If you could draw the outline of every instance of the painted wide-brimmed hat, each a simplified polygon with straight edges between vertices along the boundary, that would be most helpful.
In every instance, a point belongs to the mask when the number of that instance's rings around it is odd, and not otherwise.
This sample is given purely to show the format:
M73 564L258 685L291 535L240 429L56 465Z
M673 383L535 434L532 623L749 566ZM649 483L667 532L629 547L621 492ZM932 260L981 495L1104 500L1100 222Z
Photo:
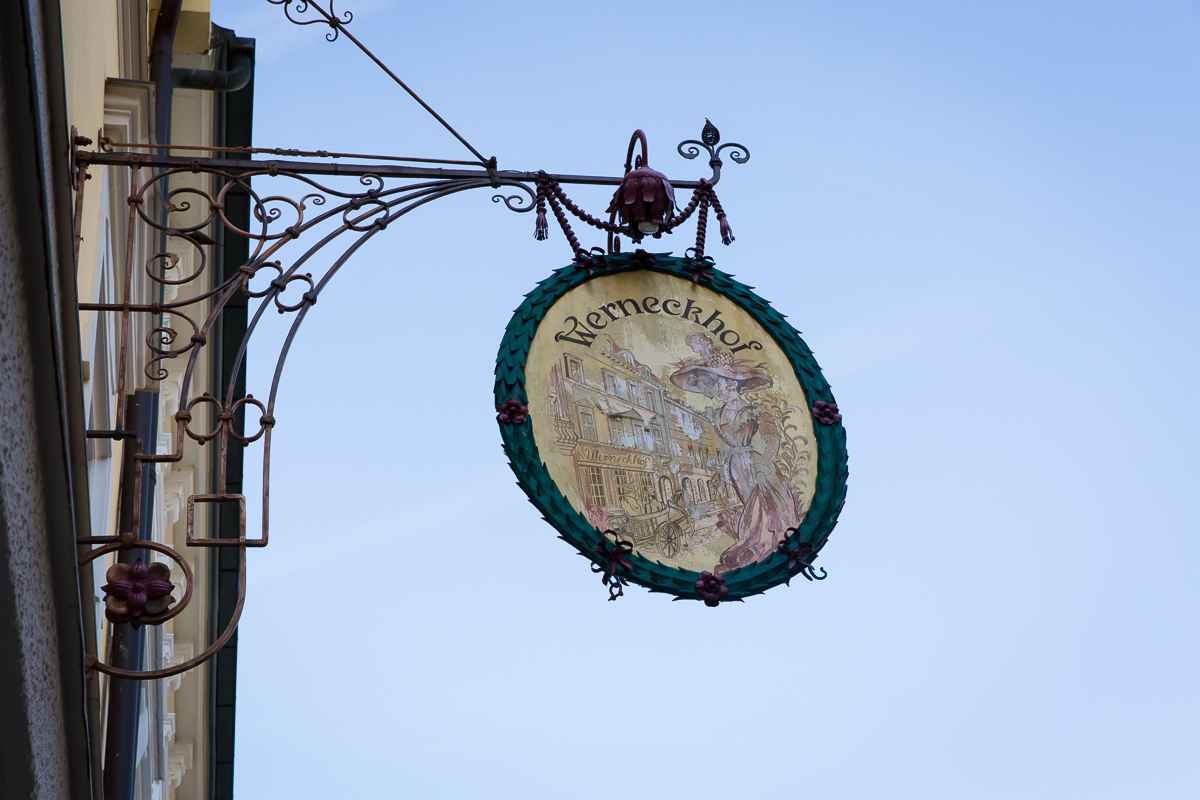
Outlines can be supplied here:
M734 362L730 364L713 364L709 362L697 360L685 363L670 375L670 380L677 386L685 390L705 394L711 393L718 378L725 378L737 382L740 391L744 391L773 385L773 380L764 368L743 362Z

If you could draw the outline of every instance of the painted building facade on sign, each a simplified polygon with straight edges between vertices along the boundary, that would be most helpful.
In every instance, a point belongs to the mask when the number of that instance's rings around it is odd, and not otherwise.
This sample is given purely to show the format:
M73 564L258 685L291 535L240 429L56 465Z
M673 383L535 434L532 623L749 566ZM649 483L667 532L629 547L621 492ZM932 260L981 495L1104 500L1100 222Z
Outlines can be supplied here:
M621 531L640 548L661 550L662 555L672 557L691 542L673 534L658 542L653 535L656 517L681 516L693 537L711 535L720 512L732 510L736 503L720 473L725 455L710 419L687 406L679 390L661 380L631 352L618 346L610 337L603 337L599 352L568 353L552 367L548 400L558 436L555 447L571 456L578 485L584 488L585 515L597 528Z

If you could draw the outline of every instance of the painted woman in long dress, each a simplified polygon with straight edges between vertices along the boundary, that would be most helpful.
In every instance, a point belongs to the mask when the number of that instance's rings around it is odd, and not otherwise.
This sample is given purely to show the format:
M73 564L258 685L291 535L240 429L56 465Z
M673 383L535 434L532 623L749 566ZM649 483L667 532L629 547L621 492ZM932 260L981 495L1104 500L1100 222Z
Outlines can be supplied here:
M773 381L763 366L735 359L730 352L714 348L710 339L700 334L688 336L688 344L698 355L681 363L669 378L679 388L721 400L722 404L716 413L715 428L727 450L727 457L723 467L724 477L733 488L742 504L740 513L729 531L737 541L722 553L716 572L724 572L754 563L772 554L786 535L787 529L798 526L802 520L801 506L788 482L775 464L782 436L779 420L743 396L747 391L772 385Z

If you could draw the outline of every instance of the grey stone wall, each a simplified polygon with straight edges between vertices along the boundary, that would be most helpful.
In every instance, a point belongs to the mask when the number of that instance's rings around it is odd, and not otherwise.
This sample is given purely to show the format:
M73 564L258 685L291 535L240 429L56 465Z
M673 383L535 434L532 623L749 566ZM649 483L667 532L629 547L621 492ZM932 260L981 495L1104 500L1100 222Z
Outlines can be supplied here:
M76 561L77 508L86 507L86 487L82 478L82 414L66 156L69 151L61 68L61 37L56 0L8 0L0 3L0 798L92 798L78 573Z

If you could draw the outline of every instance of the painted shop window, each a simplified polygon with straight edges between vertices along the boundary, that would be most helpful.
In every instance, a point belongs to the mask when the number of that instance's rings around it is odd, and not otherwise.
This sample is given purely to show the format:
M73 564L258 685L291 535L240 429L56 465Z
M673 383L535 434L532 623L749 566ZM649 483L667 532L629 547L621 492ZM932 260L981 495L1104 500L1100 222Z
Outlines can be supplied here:
M634 491L633 485L630 473L625 470L616 470L615 475L618 497L621 498L632 495Z
M587 486L589 505L598 508L603 508L607 502L604 486L602 471L598 467L590 466L586 468Z
M656 511L661 509L661 504L655 490L653 476L649 473L643 472L639 474L641 485L641 491L650 507L646 511Z

